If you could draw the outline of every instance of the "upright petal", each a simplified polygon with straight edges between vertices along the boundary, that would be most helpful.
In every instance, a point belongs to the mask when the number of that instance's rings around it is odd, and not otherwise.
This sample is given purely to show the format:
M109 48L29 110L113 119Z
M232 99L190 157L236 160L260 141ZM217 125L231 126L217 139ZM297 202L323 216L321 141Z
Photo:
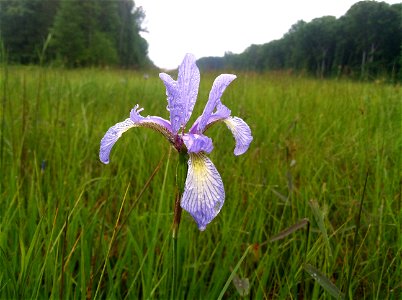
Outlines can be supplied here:
M190 157L188 163L189 167L183 195L181 202L181 207L190 213L197 223L200 231L203 231L210 222L215 218L222 208L225 198L224 187L220 175L211 161L204 153L189 153Z
M161 133L173 144L175 140L174 136L172 132L170 123L162 118L153 116L142 117L139 113L143 110L138 108L137 104L131 111L129 118L110 127L102 139L100 144L100 148L99 157L101 162L108 164L111 150L116 142L122 135L125 132L129 129L135 127L146 127L151 128Z
M194 134L188 133L190 134L184 134L182 138L185 145L189 153L191 152L196 153L202 152L209 153L213 150L213 145L212 140L208 137L204 135L200 134Z
M185 120L182 125L186 124L191 116L197 98L200 80L200 73L198 68L196 64L196 59L194 55L190 54L186 54L185 58L179 68L178 78L178 82L180 89L181 97L185 103Z
M197 98L200 79L200 75L198 67L196 65L196 58L191 54L187 54L179 67L178 76L178 80L175 81L167 74L161 72L160 76L166 87L170 116L173 132L176 134L179 130L181 126L185 126L189 119L193 110Z
M169 110L170 114L170 121L172 125L172 129L175 134L177 133L181 125L182 118L177 113L174 108L174 104L180 102L180 93L177 81L173 80L168 74L164 73L160 73L159 75L160 79L164 82L166 88L167 102L168 102L167 109Z
M250 144L253 139L250 128L249 127L246 122L244 122L241 118L235 117L230 117L223 120L227 126L231 131L234 137L236 142L236 146L234 152L235 155L240 155L244 153L248 150Z
M198 126L198 132L203 132L205 128L210 117L220 101L221 96L222 97L223 93L228 85L236 78L236 75L228 74L220 74L215 80L212 87L207 104L201 116Z

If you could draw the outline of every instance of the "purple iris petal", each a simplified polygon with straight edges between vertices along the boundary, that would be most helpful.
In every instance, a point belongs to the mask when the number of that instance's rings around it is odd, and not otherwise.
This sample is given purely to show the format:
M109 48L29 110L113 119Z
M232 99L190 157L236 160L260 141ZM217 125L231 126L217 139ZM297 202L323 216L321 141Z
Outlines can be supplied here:
M219 101L217 105L217 110L212 114L210 116L205 127L204 128L202 132L205 132L209 126L218 121L219 121L223 120L227 118L231 115L231 111L224 105ZM199 123L201 120L201 116L196 119L196 120L192 126L189 131L189 133L198 133Z
M191 54L187 54L179 67L178 78L175 82L168 74L162 73L159 75L166 87L166 91L168 99L168 105L173 132L175 134L178 132L181 126L185 126L189 119L193 110L197 97L200 78L199 68L196 65L196 58Z
M240 155L244 153L248 150L250 144L253 139L250 128L249 127L241 118L235 117L230 117L224 120L223 120L227 126L231 131L234 137L236 142L236 146L234 152L235 155Z
M170 119L172 126L173 132L176 134L180 128L182 119L180 114L177 114L177 112L175 108L175 104L176 102L180 102L180 93L178 85L178 83L174 80L168 74L164 73L160 73L159 75L160 79L164 82L166 89L167 101L168 103L167 107L170 113ZM177 104L176 107L177 109Z
M196 64L196 60L195 56L191 54L187 54L179 68L178 78L178 82L180 89L181 97L185 103L185 121L183 125L187 123L190 117L197 99L198 91L200 80L200 73L198 68Z
M149 127L158 131L165 135L165 137L169 139L170 140L174 141L174 136L172 132L172 127L170 122L160 117L156 116L150 116L144 117L140 115L140 112L143 111L143 108L139 109L139 105L138 104L131 110L130 115L130 119L137 124L139 125L137 126Z
M144 109L139 109L138 103L130 112L130 118L128 118L124 121L120 122L109 128L109 129L104 136L101 141L100 146L100 151L99 156L102 163L108 164L111 150L117 140L121 137L124 132L133 127L146 127L151 128L161 133L174 145L175 137L172 132L170 122L160 117L152 116L142 117L139 113Z
M208 137L204 135L200 134L193 134L189 133L191 134L185 134L183 137L183 141L186 146L189 153L198 153L202 151L208 153L210 153L213 149L213 147L212 140Z
M220 101L220 99L227 86L237 77L231 74L222 74L217 77L214 82L212 88L210 92L208 101L206 107L205 107L198 125L198 132L203 132L207 124L210 117Z
M133 127L138 126L129 118L128 117L125 121L118 123L111 127L109 129L104 136L101 141L100 146L100 150L99 157L101 161L105 164L109 164L109 156L112 148L116 142L121 136L124 132Z
M190 158L188 162L189 167L185 185L185 188L181 202L181 207L190 213L197 223L200 231L204 231L206 227L217 215L220 211L224 203L225 197L224 187L220 175L213 164L207 156L201 153L190 153Z

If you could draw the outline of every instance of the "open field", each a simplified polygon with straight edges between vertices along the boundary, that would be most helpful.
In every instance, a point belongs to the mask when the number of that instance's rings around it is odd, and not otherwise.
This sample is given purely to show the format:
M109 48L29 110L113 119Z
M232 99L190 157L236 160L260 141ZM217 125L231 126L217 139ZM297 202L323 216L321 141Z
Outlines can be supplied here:
M339 290L357 299L400 299L402 295L402 92L400 86L344 81L321 81L282 74L240 74L223 95L222 102L250 125L254 139L247 153L238 157L233 156L234 141L228 129L221 123L206 132L214 141L214 149L210 156L221 175L225 186L226 201L219 216L201 233L188 213L183 212L178 242L177 292L172 296L172 242L171 233L174 199L174 178L178 155L160 134L145 128L134 128L124 134L112 151L109 165L101 164L98 157L100 139L110 126L127 118L132 107L137 103L145 109L143 113L167 118L165 89L156 72L147 79L142 74L125 71L81 70L77 71L11 67L1 69L0 224L0 298L87 298L118 299L122 298L239 299L239 293L231 279L249 279L249 297L255 299L301 299L328 299ZM215 74L201 74L200 93L190 124L204 108ZM337 288L328 284L327 277Z

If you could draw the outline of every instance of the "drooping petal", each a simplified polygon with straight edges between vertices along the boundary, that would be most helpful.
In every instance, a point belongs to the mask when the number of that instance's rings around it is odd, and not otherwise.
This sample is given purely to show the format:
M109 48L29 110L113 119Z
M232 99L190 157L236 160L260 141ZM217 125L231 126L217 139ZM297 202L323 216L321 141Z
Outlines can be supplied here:
M222 208L225 198L224 186L220 175L213 164L207 156L202 153L190 153L189 156L188 167L189 165L185 186L185 188L181 202L181 207L190 213L197 223L199 230L203 231L210 222L215 218Z
M250 144L253 139L250 128L241 118L235 117L230 117L223 120L227 126L231 131L235 139L236 143L235 149L234 150L234 154L236 155L240 155L244 153L248 150Z
M116 142L121 136L124 132L131 128L136 126L136 124L129 118L128 118L124 121L116 124L108 129L108 130L102 139L101 138L99 157L101 162L105 164L109 164L109 156L112 148Z
M227 86L236 78L236 75L228 74L220 74L215 80L212 87L207 104L201 116L198 126L198 132L203 132L207 124L210 117L220 101L220 99Z
M184 134L182 138L185 145L189 153L198 153L204 151L202 152L210 153L213 149L213 145L212 140L208 137L204 135L200 134L194 134L188 133L190 134Z
M108 130L102 139L100 144L100 148L99 157L101 162L108 164L109 160L110 153L112 148L116 142L122 135L125 132L129 129L135 127L146 127L151 128L161 133L173 144L175 140L174 136L172 132L170 122L159 117L152 116L142 117L139 113L143 110L138 108L140 106L136 105L130 112L130 118L128 118L122 122L120 122L109 128Z
M170 113L170 119L173 131L176 134L179 130L181 126L185 126L189 119L193 110L197 98L200 79L200 75L198 67L196 65L196 58L191 54L187 54L179 67L178 76L178 80L174 81L168 74L162 73L159 75L166 87L166 91L168 99L168 106Z

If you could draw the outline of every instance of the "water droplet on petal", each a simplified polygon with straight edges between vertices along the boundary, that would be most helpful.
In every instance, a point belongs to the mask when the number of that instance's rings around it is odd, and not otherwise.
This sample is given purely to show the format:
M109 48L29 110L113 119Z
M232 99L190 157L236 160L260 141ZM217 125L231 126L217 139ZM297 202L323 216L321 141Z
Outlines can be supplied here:
M174 104L173 109L174 107L175 112L181 115L182 117L184 114L184 106L181 104Z
M168 104L166 107L166 110L170 112L170 109Z
M176 115L174 118L174 120L175 122L179 122L180 118L180 117Z
M214 206L214 210L217 212L220 210L221 206L221 202L219 201L217 202L216 202ZM219 199L219 195L217 198Z

